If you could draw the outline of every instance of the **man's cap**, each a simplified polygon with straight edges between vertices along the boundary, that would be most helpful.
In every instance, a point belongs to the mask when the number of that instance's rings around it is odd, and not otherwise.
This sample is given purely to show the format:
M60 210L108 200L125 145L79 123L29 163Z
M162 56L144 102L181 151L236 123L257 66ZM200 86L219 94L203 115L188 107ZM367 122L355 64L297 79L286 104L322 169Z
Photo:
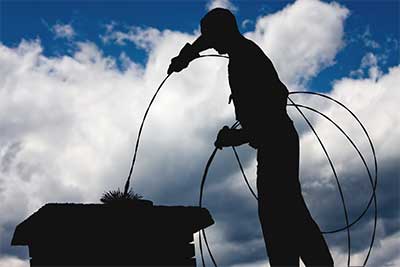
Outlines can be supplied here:
M224 36L239 33L239 31L235 17L232 12L227 9L221 8L215 8L208 12L201 20L201 29L202 35L209 36Z

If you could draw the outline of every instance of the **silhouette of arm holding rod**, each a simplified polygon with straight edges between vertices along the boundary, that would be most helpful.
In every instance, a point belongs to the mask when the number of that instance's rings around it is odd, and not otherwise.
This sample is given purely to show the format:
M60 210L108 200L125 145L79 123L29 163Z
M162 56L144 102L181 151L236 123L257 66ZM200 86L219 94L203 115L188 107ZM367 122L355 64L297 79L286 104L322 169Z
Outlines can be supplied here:
M178 56L172 58L171 63L168 69L167 73L170 74L174 72L179 72L187 67L191 61L198 57L199 57L199 53L212 47L208 40L202 34L192 44L186 43L184 47L181 50ZM232 129L225 125L219 132L217 136L217 140L214 143L217 148L222 149L222 147L237 146L247 143L249 143L250 139L248 133L245 129Z

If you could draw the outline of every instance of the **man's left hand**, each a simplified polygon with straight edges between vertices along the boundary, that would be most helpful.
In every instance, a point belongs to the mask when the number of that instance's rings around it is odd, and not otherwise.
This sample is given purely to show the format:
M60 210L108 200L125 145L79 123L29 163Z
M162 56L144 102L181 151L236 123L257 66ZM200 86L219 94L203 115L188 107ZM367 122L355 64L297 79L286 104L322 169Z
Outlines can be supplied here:
M224 126L219 132L217 136L217 138L214 144L218 149L222 149L223 147L227 147L235 145L237 145L238 141L236 137L237 137L237 134L235 129L231 129L227 126Z

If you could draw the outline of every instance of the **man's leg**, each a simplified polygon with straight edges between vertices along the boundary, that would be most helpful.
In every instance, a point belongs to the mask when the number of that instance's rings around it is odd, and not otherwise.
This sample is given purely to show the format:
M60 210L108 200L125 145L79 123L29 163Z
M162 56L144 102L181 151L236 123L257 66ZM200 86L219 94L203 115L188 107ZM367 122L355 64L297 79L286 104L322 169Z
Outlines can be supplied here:
M295 229L293 226L292 217L293 215L290 210L291 198L282 188L281 182L282 167L280 163L274 160L276 159L271 160L270 157L275 155L268 153L271 151L258 151L257 181L258 201L258 213L262 229L263 235L270 264L272 267L279 266L299 267L299 253L297 246L297 239Z
M273 214L267 211L269 207L265 207L262 198L259 204L259 218L261 223L264 239L269 260L271 267L279 266L298 267L299 265L299 255L297 246L296 242L298 237L293 236L291 229L287 226L287 222L280 220L285 218L272 218ZM280 216L277 213L276 216Z
M301 237L302 240L307 240L304 245L300 246L300 256L302 260L306 266L310 266L327 267L334 266L334 262L324 238L320 231L318 226L309 213L306 209L306 214L304 220L304 226L301 232L302 236Z
M267 147L262 148L258 150L257 186L259 199L259 215L267 250L270 260L271 266L298 266L300 254L304 263L308 266L317 266L323 264L322 266L333 266L333 261L328 248L318 227L312 218L304 202L298 177L299 157L299 142L297 133L293 126L288 128L287 135L283 134L269 143Z

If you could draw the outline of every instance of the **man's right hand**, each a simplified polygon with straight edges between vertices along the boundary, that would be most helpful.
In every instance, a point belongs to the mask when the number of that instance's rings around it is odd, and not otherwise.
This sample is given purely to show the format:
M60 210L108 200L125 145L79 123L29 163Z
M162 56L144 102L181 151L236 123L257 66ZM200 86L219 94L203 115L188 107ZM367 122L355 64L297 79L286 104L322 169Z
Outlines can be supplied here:
M179 72L188 66L189 62L191 62L184 58L181 57L181 56L177 56L173 58L172 57L167 73L170 74L174 72Z
M192 46L188 43L186 43L186 44L181 50L178 56L172 58L167 73L170 74L174 72L179 72L188 66L191 61L197 57L199 57L199 54L194 51L193 50Z

